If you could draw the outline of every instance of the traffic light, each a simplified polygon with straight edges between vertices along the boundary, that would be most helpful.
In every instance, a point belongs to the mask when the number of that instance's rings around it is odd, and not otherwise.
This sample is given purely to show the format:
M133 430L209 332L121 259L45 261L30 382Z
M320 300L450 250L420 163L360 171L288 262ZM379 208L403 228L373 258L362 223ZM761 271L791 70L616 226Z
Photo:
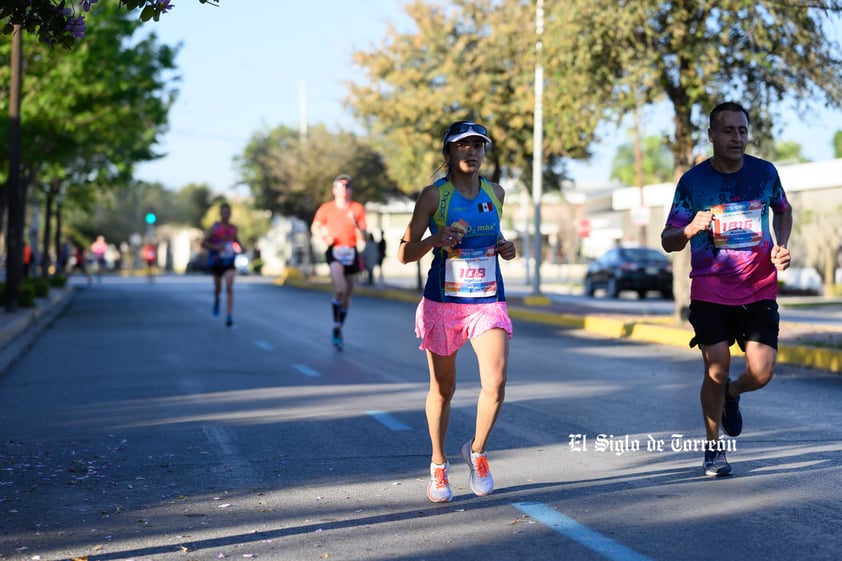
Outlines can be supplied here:
M150 225L152 225L156 223L157 217L155 213L155 212L150 210L146 213L145 218L145 222Z

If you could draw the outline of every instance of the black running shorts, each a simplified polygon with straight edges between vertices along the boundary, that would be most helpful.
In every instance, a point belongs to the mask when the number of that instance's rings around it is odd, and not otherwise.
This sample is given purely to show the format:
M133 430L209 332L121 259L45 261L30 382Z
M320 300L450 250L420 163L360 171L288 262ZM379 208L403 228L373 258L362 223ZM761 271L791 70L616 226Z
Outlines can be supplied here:
M363 270L360 265L360 256L358 251L355 247L354 252L354 258L352 264L348 265L343 265L344 275L353 275L357 274ZM333 254L333 248L332 246L327 249L325 256L326 262L329 264L337 260Z
M745 351L745 341L754 341L764 344L777 350L780 319L777 302L773 300L763 300L744 305L725 305L696 300L691 300L689 320L695 331L695 335L690 342L691 347L698 345L712 345L726 340L731 346L736 340L741 350Z

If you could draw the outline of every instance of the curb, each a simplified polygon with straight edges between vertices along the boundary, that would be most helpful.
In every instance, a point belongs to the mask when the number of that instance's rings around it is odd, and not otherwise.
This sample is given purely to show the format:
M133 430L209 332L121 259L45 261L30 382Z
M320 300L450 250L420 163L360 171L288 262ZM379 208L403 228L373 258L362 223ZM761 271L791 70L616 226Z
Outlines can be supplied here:
M64 310L72 300L75 294L73 286L66 286L62 288L52 288L49 293L47 302L39 302L37 308L18 310L6 329L0 330L0 376L4 375L12 364L18 360L37 338Z
M693 334L691 329L648 322L644 320L616 318L600 315L562 314L528 308L533 303L524 300L525 305L509 305L509 313L511 318L573 329L579 329L602 337L668 345L689 349L689 342ZM779 345L777 363L815 368L835 373L842 373L842 350L819 347L792 345ZM355 293L361 295L379 297L409 302L418 302L420 295L414 292L396 289L374 289L358 285L355 289ZM277 279L275 285L316 290L331 291L330 283L319 280L308 279L301 276L294 275ZM736 344L731 347L732 356L744 355Z

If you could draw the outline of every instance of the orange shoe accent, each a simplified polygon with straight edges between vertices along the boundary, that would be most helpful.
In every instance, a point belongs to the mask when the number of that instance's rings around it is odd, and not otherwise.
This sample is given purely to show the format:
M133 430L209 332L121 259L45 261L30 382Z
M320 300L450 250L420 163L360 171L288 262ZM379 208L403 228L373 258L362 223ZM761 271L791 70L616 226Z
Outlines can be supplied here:
M448 463L441 466L434 464L431 467L431 477L427 489L427 494L430 501L435 502L448 502L453 499L453 495L448 478Z
M486 455L476 457L476 471L479 477L488 477L490 470Z

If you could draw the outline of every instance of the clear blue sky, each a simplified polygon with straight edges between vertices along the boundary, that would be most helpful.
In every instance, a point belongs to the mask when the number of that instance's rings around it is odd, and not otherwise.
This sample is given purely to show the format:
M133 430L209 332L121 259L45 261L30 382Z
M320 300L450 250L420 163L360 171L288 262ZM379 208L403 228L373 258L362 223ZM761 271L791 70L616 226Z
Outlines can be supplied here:
M170 128L159 150L168 154L165 158L139 167L138 178L176 189L190 182L206 183L215 191L228 191L237 181L231 158L240 153L254 132L282 125L298 128L301 114L301 90L304 83L307 123L323 123L333 129L355 129L355 122L341 104L346 94L342 82L360 80L351 64L352 52L379 47L390 22L401 31L413 30L400 0L328 0L299 2L283 0L222 0L219 7L199 4L198 0L176 0L173 11L148 24L165 44L183 43L177 62L182 78L179 97L170 114ZM794 116L787 117L781 139L801 142L804 155L815 161L832 158L831 140L835 131L842 129L842 112L818 112L814 122L804 122ZM594 147L595 159L589 164L572 164L571 169L578 183L584 184L607 181L612 159L618 145L629 140L625 132L605 128L606 140ZM658 134L669 128L669 115L650 110L643 120L644 134Z

